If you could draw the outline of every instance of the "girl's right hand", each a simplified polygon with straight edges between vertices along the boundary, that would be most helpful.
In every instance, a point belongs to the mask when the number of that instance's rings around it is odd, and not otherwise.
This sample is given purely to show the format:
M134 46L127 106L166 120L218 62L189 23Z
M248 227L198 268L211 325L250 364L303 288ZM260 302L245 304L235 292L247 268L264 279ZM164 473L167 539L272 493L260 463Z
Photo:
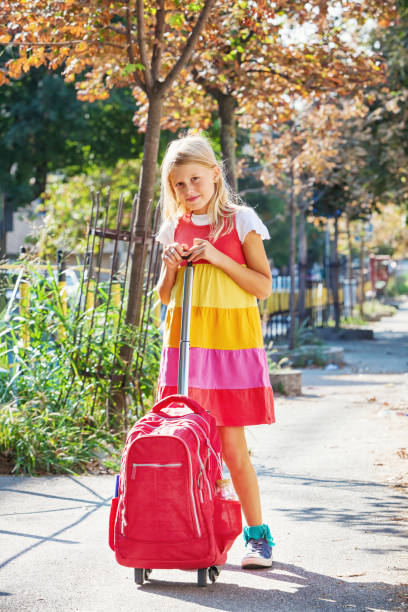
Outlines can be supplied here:
M164 248L162 256L162 259L166 267L171 270L177 270L178 267L183 260L182 256L186 254L187 245L181 245L178 243L172 243Z

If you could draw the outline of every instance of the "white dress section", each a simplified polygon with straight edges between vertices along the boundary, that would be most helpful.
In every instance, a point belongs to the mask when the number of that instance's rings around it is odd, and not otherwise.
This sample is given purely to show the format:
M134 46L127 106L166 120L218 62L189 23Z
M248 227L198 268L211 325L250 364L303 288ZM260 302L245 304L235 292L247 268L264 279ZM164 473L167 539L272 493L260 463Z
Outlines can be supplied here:
M246 236L249 232L254 231L262 237L263 241L270 238L268 230L257 214L254 209L247 207L241 207L237 209L235 221L237 231L241 244L244 242ZM156 237L157 241L166 246L174 242L174 233L177 225L177 221L165 221L162 225ZM209 218L208 214L200 215L192 214L191 219L193 224L199 226L209 225Z

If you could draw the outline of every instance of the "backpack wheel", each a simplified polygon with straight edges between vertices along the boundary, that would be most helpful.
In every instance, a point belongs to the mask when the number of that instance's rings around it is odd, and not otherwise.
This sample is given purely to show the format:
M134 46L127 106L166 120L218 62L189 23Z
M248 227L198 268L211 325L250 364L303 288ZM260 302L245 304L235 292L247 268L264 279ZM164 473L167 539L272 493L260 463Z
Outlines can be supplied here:
M219 566L210 566L212 567L208 568L208 575L211 582L214 583L217 579L220 573L221 569Z
M138 568L134 568L134 579L135 583L141 585L143 584L145 580L148 580L150 575L152 571L151 569Z
M197 585L200 587L205 587L207 584L207 575L208 569L206 568L201 568L197 570Z

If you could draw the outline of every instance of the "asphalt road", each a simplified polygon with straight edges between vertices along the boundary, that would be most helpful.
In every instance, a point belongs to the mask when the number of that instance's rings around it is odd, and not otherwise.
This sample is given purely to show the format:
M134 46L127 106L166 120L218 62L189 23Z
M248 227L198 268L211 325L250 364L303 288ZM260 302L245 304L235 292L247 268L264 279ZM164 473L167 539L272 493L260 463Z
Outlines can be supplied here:
M121 612L176 610L286 611L347 610L395 611L408 609L408 528L407 477L408 424L408 302L397 315L375 324L375 340L344 343L347 366L338 370L303 370L303 396L296 398L277 398L277 424L250 428L246 434L260 481L265 519L269 523L276 542L273 570L245 572L239 568L244 545L238 539L229 556L228 563L215 584L202 589L195 586L195 573L172 570L154 570L150 581L141 587L134 584L131 570L117 565L107 543L108 512L114 484L111 476L57 477L0 477L0 611Z

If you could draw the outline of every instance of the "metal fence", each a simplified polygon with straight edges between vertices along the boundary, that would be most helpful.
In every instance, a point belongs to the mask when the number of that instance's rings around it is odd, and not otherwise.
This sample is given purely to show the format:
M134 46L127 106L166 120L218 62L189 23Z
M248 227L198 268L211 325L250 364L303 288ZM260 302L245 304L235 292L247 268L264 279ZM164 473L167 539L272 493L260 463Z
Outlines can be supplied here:
M265 343L287 337L290 325L290 276L275 276L272 280L272 292L269 298L259 303L263 325L263 334ZM325 327L334 321L334 302L332 289L326 285L324 281L308 281L305 299L306 313L306 326L311 327ZM340 315L345 318L352 316L354 308L357 304L361 289L357 280L353 279L351 283L348 279L342 278L339 282L338 296ZM0 287L0 306L7 306L6 318L14 303L18 291L21 298L20 308L29 308L29 301L24 299L23 290L27 287L18 280L12 289L10 283L3 283L4 287ZM153 291L153 278L157 276L157 267L160 262L158 244L151 250L145 287L150 286L149 299L144 303L148 305L148 318L153 305L152 297ZM112 285L112 304L123 310L119 286L115 281ZM56 266L58 278L62 277L61 288L67 282L66 273L60 271L60 265ZM109 281L115 280L116 269L112 263L112 269L107 271ZM364 292L366 296L370 295L371 285L367 279L364 284ZM298 309L298 297L299 293L298 278L295 278L296 309ZM79 301L89 307L90 295L87 291L85 300ZM7 271L2 269L8 266L0 266L0 281L5 279L2 273ZM15 281L20 271L19 265L15 263ZM7 286L9 294L14 293L9 299L4 299ZM85 265L86 270L85 279L91 278L87 268L91 266ZM160 319L160 312L155 312L155 316ZM116 242L120 240L119 232L116 236ZM92 280L88 286L93 287ZM66 291L62 295L66 297Z
M275 276L272 281L272 292L269 298L259 303L262 316L264 340L266 344L277 338L285 338L288 334L290 323L290 276ZM327 327L334 319L334 306L333 291L322 281L308 281L305 300L307 325L311 327ZM357 304L360 288L357 280L353 279L351 283L348 279L339 280L339 301L340 315L344 317L352 316L354 306ZM296 310L298 307L298 299L299 295L298 278L295 282ZM367 280L364 284L364 293L368 295L371 285Z

